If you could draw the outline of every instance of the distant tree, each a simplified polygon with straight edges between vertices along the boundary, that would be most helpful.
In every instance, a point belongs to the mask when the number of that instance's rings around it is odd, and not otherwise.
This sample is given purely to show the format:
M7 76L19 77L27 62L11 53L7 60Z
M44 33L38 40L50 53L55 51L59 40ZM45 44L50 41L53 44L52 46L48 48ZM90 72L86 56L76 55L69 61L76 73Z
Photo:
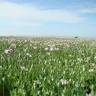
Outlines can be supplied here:
M77 36L73 37L76 38L80 38Z

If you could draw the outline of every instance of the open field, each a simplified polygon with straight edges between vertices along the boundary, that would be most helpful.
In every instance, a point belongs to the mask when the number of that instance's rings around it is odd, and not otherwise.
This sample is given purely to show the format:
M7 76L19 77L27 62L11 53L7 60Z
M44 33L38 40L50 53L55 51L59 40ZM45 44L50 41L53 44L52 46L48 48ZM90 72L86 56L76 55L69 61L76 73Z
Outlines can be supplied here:
M94 40L88 40L74 39L52 38L42 39L33 38L35 39L6 38L1 38L0 41L0 96L88 96L84 94L94 94L91 96L96 96L96 41Z

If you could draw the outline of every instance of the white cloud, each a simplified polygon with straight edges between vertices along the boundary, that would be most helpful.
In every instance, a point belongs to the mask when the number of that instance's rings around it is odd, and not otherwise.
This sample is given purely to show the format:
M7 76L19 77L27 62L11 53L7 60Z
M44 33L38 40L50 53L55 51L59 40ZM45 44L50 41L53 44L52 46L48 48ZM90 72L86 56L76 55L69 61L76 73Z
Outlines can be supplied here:
M83 18L76 14L76 13L68 11L69 10L54 9L50 9L46 10L37 8L29 5L18 4L10 2L0 2L0 18L11 20L15 22L21 22L21 23L23 22L31 24L31 22L34 26L34 24L36 25L38 23L42 23L44 21L54 21L59 22L72 23L82 21Z
M81 12L86 13L96 13L96 8L85 8L81 10Z

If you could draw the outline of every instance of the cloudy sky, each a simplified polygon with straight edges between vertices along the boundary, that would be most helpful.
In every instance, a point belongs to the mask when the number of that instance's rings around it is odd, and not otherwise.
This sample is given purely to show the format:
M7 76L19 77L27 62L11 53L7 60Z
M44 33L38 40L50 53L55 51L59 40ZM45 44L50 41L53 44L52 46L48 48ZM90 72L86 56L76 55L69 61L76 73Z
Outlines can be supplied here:
M0 35L6 35L11 36L9 35L20 36L66 36L64 37L68 36L68 37L72 36L91 37L96 37L96 0L0 0Z

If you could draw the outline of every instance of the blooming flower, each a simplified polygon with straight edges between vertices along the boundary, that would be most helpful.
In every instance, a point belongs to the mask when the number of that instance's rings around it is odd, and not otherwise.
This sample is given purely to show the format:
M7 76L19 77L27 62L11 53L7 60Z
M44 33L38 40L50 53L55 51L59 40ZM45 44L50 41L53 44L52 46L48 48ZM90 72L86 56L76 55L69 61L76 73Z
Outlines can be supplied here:
M46 46L45 51L48 51L48 47L47 48Z
M86 96L92 96L91 92L90 94L88 94L86 93Z
M5 54L9 54L14 50L10 49L5 49L4 52Z
M95 70L93 69L89 69L89 72L93 72Z
M62 79L61 79L59 83L60 83L60 85L64 86L69 84L69 81Z
M35 47L34 45L33 49L37 49L36 45Z
M2 66L0 66L0 69L2 69Z
M58 49L60 48L55 48L56 51L60 50Z
M5 77L2 77L2 81L5 81Z
M22 71L28 71L28 69L24 66L22 66L20 67Z
M26 52L26 56L30 57L31 59L32 55L28 53L27 53Z
M52 47L51 46L49 50L52 51L55 49Z

